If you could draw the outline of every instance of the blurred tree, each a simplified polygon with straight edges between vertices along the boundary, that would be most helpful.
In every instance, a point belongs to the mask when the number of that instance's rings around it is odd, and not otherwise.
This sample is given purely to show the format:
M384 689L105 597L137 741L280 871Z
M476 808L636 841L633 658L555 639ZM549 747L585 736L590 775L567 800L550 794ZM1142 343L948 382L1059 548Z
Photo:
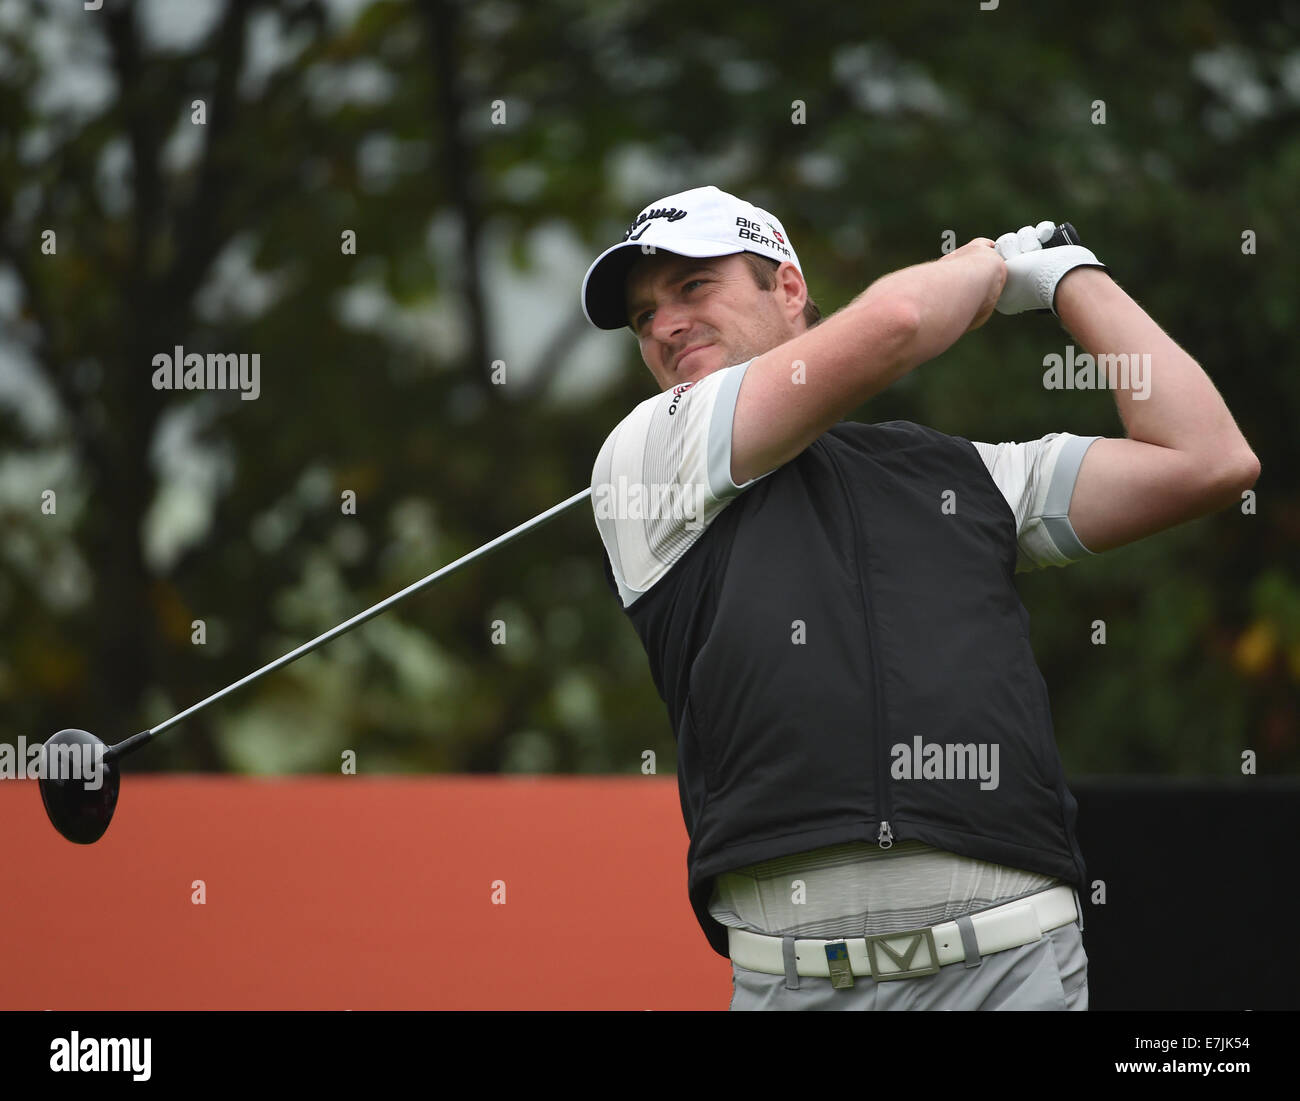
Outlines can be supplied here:
M9 303L0 355L0 613L0 688L6 740L85 725L111 742L161 720L585 486L605 434L655 388L627 333L591 337L576 305L579 280L545 289L546 328L492 312L507 272L489 262L489 237L506 237L517 273L540 272L552 226L594 258L651 198L710 181L781 213L825 313L886 271L937 256L946 230L959 242L1048 217L1071 220L1120 281L1211 374L1264 464L1254 513L1225 512L1086 563L1021 578L1068 771L1236 773L1243 747L1259 751L1261 772L1296 771L1300 642L1295 433L1300 377L1288 368L1300 276L1288 253L1300 159L1300 9L1291 2L1248 15L1199 2L1167 9L958 10L935 2L859 9L809 0L795 25L768 8L710 21L682 0L327 4L233 0L207 7L28 5L0 14L0 311ZM139 759L139 768L334 770L344 749L357 749L360 770L636 771L647 748L672 772L671 730L634 634L602 581L595 527L580 509L184 724ZM1123 431L1108 394L1044 391L1041 358L1069 340L1051 317L996 318L855 414L861 420L911 419L976 440L1031 439L1055 430L1110 435ZM152 357L175 349L260 355L261 396L154 390ZM619 372L575 401L562 395L567 365L594 338ZM57 401L45 420L17 383L24 362ZM524 327L531 362L501 357L508 337ZM57 514L40 513L43 490L57 491ZM1108 624L1104 648L1088 641L1096 619Z

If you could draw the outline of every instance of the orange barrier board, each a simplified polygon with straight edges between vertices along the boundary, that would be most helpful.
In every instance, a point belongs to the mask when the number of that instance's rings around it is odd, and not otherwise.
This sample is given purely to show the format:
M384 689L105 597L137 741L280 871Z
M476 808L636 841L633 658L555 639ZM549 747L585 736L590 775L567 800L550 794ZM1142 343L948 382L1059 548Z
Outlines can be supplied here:
M116 816L102 840L88 847L69 843L48 824L35 780L0 781L0 834L8 843L0 869L0 942L10 947L0 977L0 1010L57 1010L727 1010L731 995L731 965L710 950L686 897L686 839L674 780L655 777L328 777L256 778L198 775L133 775L127 771Z

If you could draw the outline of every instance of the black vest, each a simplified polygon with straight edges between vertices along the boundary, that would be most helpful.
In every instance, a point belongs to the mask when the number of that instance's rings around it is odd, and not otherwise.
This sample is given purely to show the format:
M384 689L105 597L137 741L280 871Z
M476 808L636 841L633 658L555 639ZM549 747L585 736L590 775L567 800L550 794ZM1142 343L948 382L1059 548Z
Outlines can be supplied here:
M961 855L1062 878L1084 891L1087 873L1075 836L1077 804L1066 785L1052 727L1048 695L1028 640L1028 617L1014 584L1017 548L1014 516L972 443L906 421L871 424L842 421L791 461L736 496L654 587L625 610L645 648L657 689L667 706L677 743L679 794L688 835L688 885L691 903L712 948L728 956L726 930L707 911L715 875L751 863L849 841L916 840ZM606 580L618 596L607 555Z

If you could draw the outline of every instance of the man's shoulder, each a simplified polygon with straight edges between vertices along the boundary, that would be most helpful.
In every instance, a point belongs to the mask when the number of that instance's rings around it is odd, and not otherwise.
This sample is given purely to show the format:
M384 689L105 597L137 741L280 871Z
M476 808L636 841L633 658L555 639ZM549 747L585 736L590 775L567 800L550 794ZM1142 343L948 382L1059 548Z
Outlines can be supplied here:
M648 419L653 416L654 407L663 397L663 393L646 398L640 402L624 415L607 434L600 447L593 467L593 479L621 434L630 429L640 425L644 427Z
M734 385L736 380L734 372L748 366L747 362L717 370L701 378L676 385L644 399L631 409L609 432L602 443L595 467L600 466L600 456L605 455L621 434L631 430L635 433L633 438L649 443L660 430L671 425L678 432L687 424L698 426L702 417L716 407L713 400L727 383Z

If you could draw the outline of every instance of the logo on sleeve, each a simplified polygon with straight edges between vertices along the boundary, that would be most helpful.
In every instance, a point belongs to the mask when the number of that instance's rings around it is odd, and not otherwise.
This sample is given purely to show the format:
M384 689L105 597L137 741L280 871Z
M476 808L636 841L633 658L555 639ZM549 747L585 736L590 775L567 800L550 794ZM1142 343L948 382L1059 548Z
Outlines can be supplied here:
M671 390L674 396L668 407L668 416L675 415L676 410L683 394L688 390L695 385L694 381L687 383L678 385Z

